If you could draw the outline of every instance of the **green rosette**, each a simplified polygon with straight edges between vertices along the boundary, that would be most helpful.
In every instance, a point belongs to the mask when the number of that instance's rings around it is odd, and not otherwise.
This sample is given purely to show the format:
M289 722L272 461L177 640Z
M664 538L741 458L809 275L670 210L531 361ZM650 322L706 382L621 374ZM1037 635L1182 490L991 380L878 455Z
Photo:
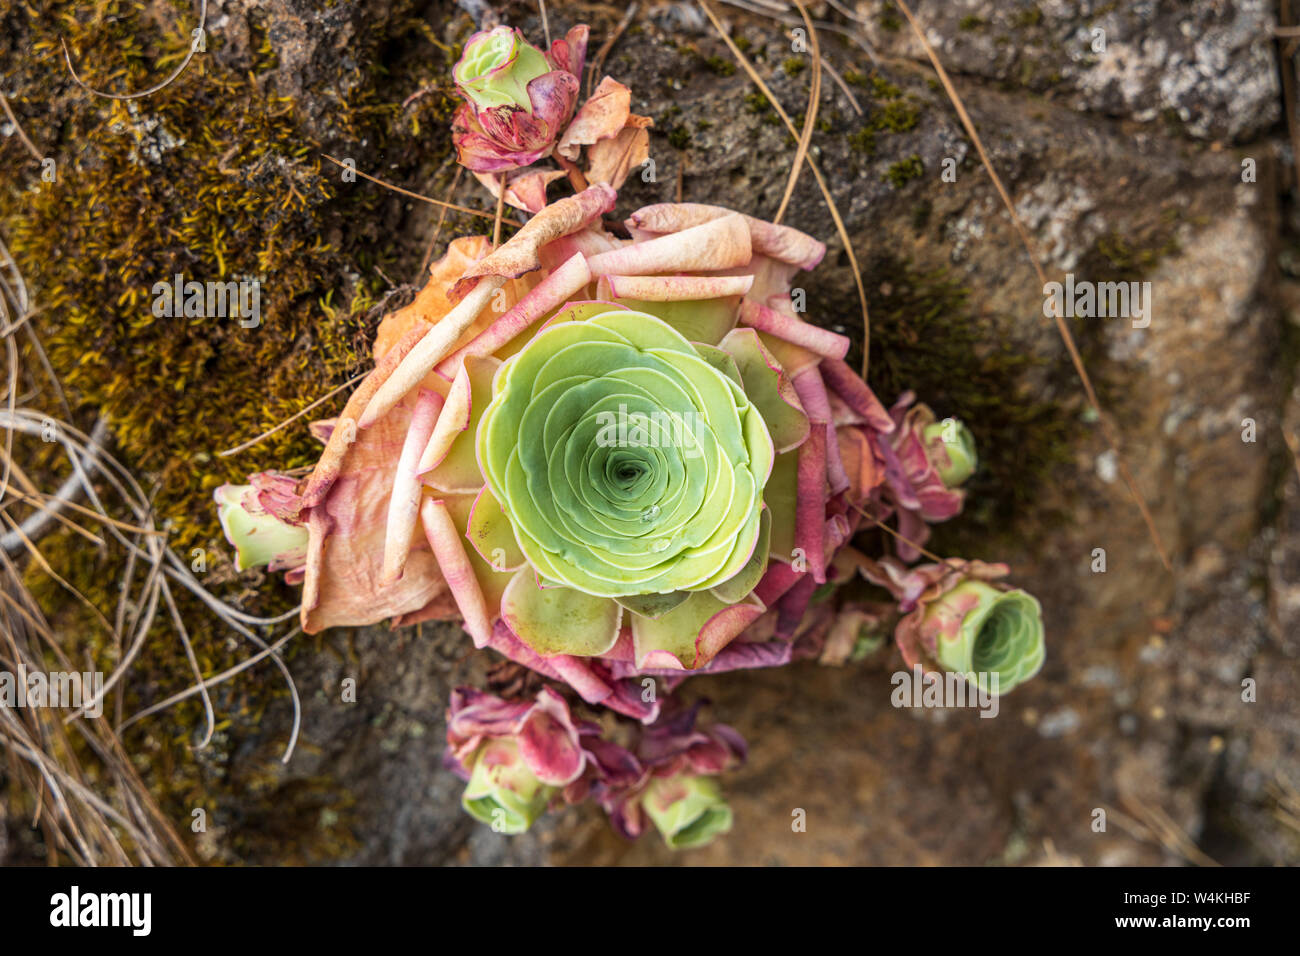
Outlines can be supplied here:
M950 607L969 607L955 631L940 636L936 648L936 658L944 670L960 673L977 682L983 690L1004 694L1036 675L1041 668L1045 657L1044 631L1039 602L1023 590L1000 590L982 581L970 580L959 585L943 597L943 603ZM992 687L992 675L997 677L997 688Z

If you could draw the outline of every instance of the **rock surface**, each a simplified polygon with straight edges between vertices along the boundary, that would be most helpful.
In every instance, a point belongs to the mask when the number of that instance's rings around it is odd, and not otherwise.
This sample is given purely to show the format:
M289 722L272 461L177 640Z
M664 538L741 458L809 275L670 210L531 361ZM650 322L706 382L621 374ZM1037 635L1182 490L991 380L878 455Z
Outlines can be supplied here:
M1050 280L1150 282L1149 326L1120 317L1073 323L1174 569L1165 571L1043 308L1044 292L1007 211L910 33L887 3L857 3L863 47L824 31L823 52L848 89L826 80L813 147L863 267L874 315L888 316L904 269L960 286L991 338L1037 360L1023 378L1027 396L1052 403L1077 429L1066 460L996 521L973 515L966 556L1005 560L1045 607L1050 654L1042 675L1002 701L998 717L891 707L891 676L902 664L892 649L840 670L812 664L692 680L685 693L710 697L715 715L751 741L751 761L724 781L737 818L733 836L676 857L652 838L624 844L591 806L548 818L526 837L505 839L473 824L458 809L459 782L440 766L445 698L452 685L483 680L488 662L452 627L336 633L299 647L290 664L303 692L303 741L283 770L264 755L287 733L287 705L274 703L241 750L274 777L255 803L233 770L213 784L226 828L206 845L208 859L272 863L285 856L350 863L1035 864L1300 863L1300 473L1282 435L1300 441L1300 391L1292 391L1300 292L1279 274L1285 166L1269 4L1260 3L916 2L916 13L949 69ZM793 143L708 25L685 4L645 11L610 53L604 69L634 88L634 110L654 118L655 181L631 181L619 211L675 196L772 216L786 187ZM802 173L786 221L826 240L832 252L808 282L812 320L862 338L850 267L812 175ZM725 8L725 15L792 117L803 117L810 74L780 23ZM301 64L332 60L364 22L356 13L309 20L298 3L268 0L262 6L289 25L268 38L285 48L279 82L293 83ZM295 87L305 126L329 130L318 86ZM445 39L469 27L440 2L426 16ZM321 829L347 834L344 846L327 856L315 849ZM507 6L505 20L541 34L530 8ZM405 212L405 227L427 229L423 213ZM321 779L333 797L301 799ZM257 827L281 835L273 842L247 839ZM356 703L341 698L347 677L356 679ZM593 22L594 50L613 23ZM553 33L569 25L564 11L551 11ZM1096 28L1105 30L1105 51L1090 48ZM1243 182L1243 159L1258 172Z
M1281 117L1272 28L1276 21L1274 5L1263 0L1138 0L1121 4L1107 0L1045 0L1023 4L998 3L993 0L915 0L913 10L950 71L994 80L1036 93L1079 109L1148 122L1164 116L1181 124L1186 135L1199 139L1246 142L1264 132ZM855 4L864 19L863 32L879 53L926 58L914 33L901 23L893 0Z

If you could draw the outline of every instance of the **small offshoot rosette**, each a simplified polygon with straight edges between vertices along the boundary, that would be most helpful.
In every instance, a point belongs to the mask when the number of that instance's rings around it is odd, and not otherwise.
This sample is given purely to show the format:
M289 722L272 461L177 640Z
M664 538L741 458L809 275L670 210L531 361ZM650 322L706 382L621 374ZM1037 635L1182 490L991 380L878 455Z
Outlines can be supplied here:
M575 720L563 698L549 687L541 690L533 701L510 701L471 687L455 688L447 714L446 766L467 782L461 804L470 816L507 836L525 832L546 810L591 800L607 812L616 831L633 840L652 826L672 850L703 846L732 828L733 815L714 777L744 761L747 745L735 730L724 725L697 726L702 701L687 709L674 706L652 725L626 731L620 744L596 722Z
M1045 645L1040 603L1029 593L999 583L1010 571L1005 565L955 559L908 568L896 559L887 557L876 563L864 560L862 570L867 579L891 591L898 600L902 616L897 623L895 637L906 666L928 673L956 673L986 692L1003 695L1037 674L1045 661Z
M518 30L504 25L475 35L466 44L463 55L453 69L453 79L464 100L453 119L453 139L460 163L475 173L505 172L528 166L549 153L575 113L588 40L588 27L577 26L563 39L556 41L546 53L531 45Z
M513 206L534 213L545 206L548 184L568 176L580 190L590 183L605 183L619 189L632 170L648 160L650 118L631 113L631 90L606 75L586 101L578 106L589 28L579 24L544 52L530 44L518 30L504 25L472 36L452 72L455 88L464 101L453 116L452 135L459 162L494 194ZM539 164L550 157L556 165Z

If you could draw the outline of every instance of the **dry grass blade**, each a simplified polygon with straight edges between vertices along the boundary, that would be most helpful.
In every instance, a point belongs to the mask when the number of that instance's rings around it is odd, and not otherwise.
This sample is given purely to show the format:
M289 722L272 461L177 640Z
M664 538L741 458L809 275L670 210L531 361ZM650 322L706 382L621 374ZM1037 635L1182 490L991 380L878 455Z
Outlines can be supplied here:
M545 0L538 0L539 11L542 24L544 37L548 50L552 42Z
M830 75L846 98L857 115L863 115L863 110L856 97L844 79L825 58L820 57L821 68Z
M1017 212L1009 194L991 162L975 127L947 72L907 4L902 0L895 0L922 45L995 187L1008 211L1014 226L1027 252L1041 285L1045 287L1048 281L1026 227ZM1118 436L1108 418L1102 411L1089 375L1064 317L1056 314L1054 321L1083 387L1090 406L1096 413L1110 449L1114 454L1127 489L1137 505L1152 541L1166 570L1172 572L1173 568L1152 515L1119 448Z
M633 2L628 7L623 16L615 28L602 44L588 65L587 74L587 97L593 92L596 75L603 70L604 63L610 51L628 28L639 9L639 3Z
M19 471L18 475L26 493L16 493L11 490L11 500L18 500L36 505L37 509L12 531L0 537L0 548L13 553L21 547L24 539L39 539L49 525L57 521L102 548L104 544L103 540L63 517L62 510L75 507L75 500L82 492L81 482L75 473L63 482L52 496L45 496ZM107 435L106 420L101 417L97 422L91 436L91 453L95 454ZM31 427L29 423L10 418L6 427L26 430ZM12 462L7 460L11 468L15 468Z
M67 418L71 418L72 414L61 384L54 372L44 348L33 326L31 321L41 310L30 302L24 280L5 243L0 240L0 258L11 275L7 277L0 271L0 321L4 321L4 327L0 331L0 336L7 338L19 329L23 331L45 374L48 382ZM12 322L8 321L10 309L6 302L13 303L13 311L19 312L19 318Z
M492 241L492 248L495 249L499 247L501 239L501 228L503 219L507 186L505 173L500 173L498 181L498 192L496 209L494 219Z
M887 525L877 517L856 504L849 505L861 515L880 529L886 532L894 538L910 546L923 556L936 563L946 564L948 559L943 558L926 549L921 545Z
M189 852L132 767L115 734L102 716L76 722L77 734L101 763L98 784L92 786L68 731L51 708L0 708L0 747L9 756L10 780L33 795L33 823L41 826L52 863L65 853L73 863L90 866L103 865L194 863ZM11 670L44 671L46 652L54 654L68 672L75 672L38 605L24 586L18 566L0 552L0 662Z
M1148 801L1122 794L1120 801L1129 813L1110 807L1105 808L1107 815L1122 829L1138 840L1159 845L1171 854L1199 866L1208 867L1220 867L1219 863L1204 853L1164 810Z
M4 337L4 342L8 367L6 391L6 404L8 413L11 418L17 407L19 364L18 350L13 335ZM8 493L12 467L13 431L7 431L5 437L3 474L0 478L0 503L4 500ZM8 305L4 305L4 297L0 295L0 317L9 325Z
M106 452L93 464L85 452L90 439L69 425L60 422L56 432L97 514L108 514L87 473L87 466L94 468L130 506L140 525L132 530L145 535L146 549L129 539L112 522L105 525L114 539L132 556L145 562L149 570L134 606L138 609L127 623L127 630L134 635L117 667L106 680L102 692L72 717L82 716L86 710L98 706L108 692L122 680L130 664L139 653L163 598L164 578L180 584L201 600L229 627L262 651L268 647L267 642L248 627L275 625L297 615L297 608L272 618L259 618L239 612L209 593L194 577L187 564L167 546L152 524L151 508L147 497L126 469ZM290 760L300 729L301 703L295 682L279 655L271 654L289 689L294 711L293 727L282 760ZM34 421L48 422L50 417L20 409L19 413L29 427Z
M167 532L154 528L143 528L77 504L56 492L55 494L40 493L33 495L12 494L15 499L28 501L44 509L41 514L51 513L52 518L59 519L58 511L69 510L88 518L134 534L165 537ZM101 540L82 527L78 532L100 544ZM0 427L8 427L5 418L0 417Z
M20 141L33 157L38 164L44 162L44 156L27 136L13 111L7 98L0 91L0 107L12 125Z
M164 579L162 586L162 593L177 633L181 640L189 663L197 684L204 708L207 730L201 741L196 745L196 749L203 749L209 744L215 732L215 715L213 705L184 622L177 608L169 586Z
M331 390L323 396L289 417L283 420L264 432L234 447L217 453L217 457L227 457L237 454L254 446L323 404L336 395L360 382L368 372L363 372Z
M1287 44L1279 43L1280 70L1283 82L1283 99L1289 138L1292 145L1293 156L1300 156L1300 126L1297 122L1295 111L1296 107L1296 74L1294 60L1296 41L1293 37L1300 37L1300 27L1289 26L1292 17L1290 0L1280 0L1279 19L1282 25L1279 30L1287 30L1287 33L1277 32L1279 38L1291 38ZM1300 162L1293 161L1292 165L1296 179L1296 190L1300 195Z
M30 317L36 313L17 265L0 241L0 323L8 361L6 402L0 408L0 426L5 432L0 522L7 530L0 541L0 666L40 673L56 660L67 675L106 671L89 652L89 645L55 632L26 583L25 575L44 575L91 610L94 621L109 635L102 654L116 664L105 681L92 688L78 677L72 711L52 707L0 708L0 744L9 784L42 833L48 861L95 865L194 863L187 847L154 802L103 707L113 694L115 719L120 722L124 689L133 665L165 608L184 651L194 683L185 693L202 696L207 728L198 746L209 742L217 725L208 687L172 588L179 585L203 602L218 619L258 649L232 672L236 674L269 657L284 677L293 705L293 722L283 759L290 759L300 731L301 702L295 682L278 652L297 629L273 644L251 629L276 626L297 615L298 608L270 618L248 615L208 592L169 544L167 532L156 527L151 500L131 473L106 447L108 428L102 417L88 436L68 420L24 403L44 391L66 401L48 361L30 365L49 377L46 383L23 383L16 332L29 335L29 354L45 355ZM112 620L54 568L34 542L59 525L103 550L120 547L124 565ZM18 435L56 442L72 471L52 493L40 489L44 475L31 474L14 458L13 447ZM73 667L64 645L86 656ZM96 522L98 534L80 525L80 519Z
M437 224L431 235L426 247L419 269L417 281L422 283L427 277L429 266L433 258L433 254L444 227L448 209L444 205L440 210ZM459 184L465 168L457 164L455 170L452 181L447 191L445 202L449 202Z
M342 168L346 169L367 180L390 190L414 199L477 217L496 220L495 213L443 201L408 190L361 171L327 154L320 154L327 160ZM511 218L505 218L502 223L521 229L523 224Z
M801 26L800 18L792 13L790 3L754 3L747 0L720 0L723 4L791 26ZM836 33L850 40L862 50L873 64L879 64L875 52L860 31L848 28L840 24L824 20L815 20L814 24L818 30Z
M291 639L300 633L300 628L296 627L272 644L258 653L221 673L205 680L201 680L198 684L171 696L133 715L127 719L117 728L119 732L127 727L144 718L168 708L198 693L206 694L208 689L223 683L269 656L273 655Z
M74 81L79 87L95 96L107 99L120 101L144 98L165 88L181 76L198 50L198 46L206 26L207 0L200 0L200 11L199 24L195 32L199 36L193 36L187 53L179 65L161 82L143 91L125 94L117 94L100 91L88 86L79 76L73 64L66 42L61 38L60 42L68 70Z
M802 130L799 136L794 159L784 195L772 222L780 224L796 187L808 153L820 103L822 60L817 32L805 7L799 0L793 0L808 30L813 64L808 101Z
M1283 435L1285 441L1292 456L1292 460L1297 476L1300 477L1300 440L1294 435L1284 432Z
M870 322L867 300L860 267L849 235L828 184L819 167L809 154L804 159L817 181L851 266L861 305L863 322L863 355L862 372L865 379L870 353ZM799 137L799 132L778 100L745 55L728 35L721 22L705 0L697 1L733 56L770 103L793 137Z
M22 525L13 525L12 530L0 537L0 548L13 555L25 550L25 542L39 537L44 533L46 525L55 522L67 530L83 538L96 548L102 549L106 544L104 539L61 514L63 508L58 505L64 501L59 494L49 495L38 492L34 494L11 491L9 499L0 506L0 515L12 524L7 512L11 503L17 502L35 505L37 509L24 520ZM28 527L37 524L41 527Z
M35 564L52 580L72 596L95 616L106 631L111 631L112 625L96 605L79 590L56 572L42 553L15 522L4 514L3 519L12 529Z
M1300 833L1300 792L1279 772L1274 781L1270 781L1266 788L1267 795L1274 801L1273 817L1293 831Z

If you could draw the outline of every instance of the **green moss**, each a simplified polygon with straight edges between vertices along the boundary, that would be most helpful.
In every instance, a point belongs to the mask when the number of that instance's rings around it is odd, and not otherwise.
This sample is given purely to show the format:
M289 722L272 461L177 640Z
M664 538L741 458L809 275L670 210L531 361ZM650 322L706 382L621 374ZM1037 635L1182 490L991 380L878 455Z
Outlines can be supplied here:
M872 121L873 126L877 129L896 133L908 131L916 127L919 121L920 111L915 105L903 100L892 100L873 114Z
M689 147L691 139L691 135L688 129L682 125L677 125L668 133L668 142L676 149L683 150Z
M854 132L847 137L847 141L851 149L864 154L869 157L874 155L877 147L876 132L868 126Z
M1175 232L1183 220L1183 211L1171 204L1163 208L1158 216L1121 234L1113 231L1102 235L1080 257L1074 269L1075 274L1103 281L1141 281L1167 256L1174 255L1180 251ZM1072 330L1084 364L1088 368L1102 406L1115 415L1125 415L1125 405L1141 399L1122 387L1121 382L1106 374L1109 363L1104 323L1093 319L1073 319Z
M776 126L782 126L781 119L765 96L760 92L752 92L745 96L744 101L747 112L757 115L765 125Z
M915 154L891 164L882 176L882 181L888 182L896 188L902 188L907 182L921 177L924 172L924 165L919 155Z
M1259 509L1260 527L1273 527L1281 517L1285 502L1284 494L1295 473L1296 458L1284 439L1280 441L1276 431L1271 439L1264 439L1269 442L1268 486L1271 491ZM1277 327L1272 366L1276 395L1291 395L1300 377L1300 326L1291 321L1282 321Z
M851 71L845 74L845 82L869 92L873 100L870 112L860 128L846 137L851 149L868 157L875 156L879 134L903 133L912 130L919 124L921 111L915 99L905 96L901 88L878 74L864 75Z
M717 75L726 77L734 75L736 71L736 65L733 60L717 55L711 55L704 59L706 67L712 72Z
M1160 260L1179 251L1179 245L1173 231L1180 211L1171 207L1168 211L1175 218L1163 217L1159 224L1138 235L1123 236L1114 232L1109 232L1099 237L1094 247L1095 254L1101 274L1105 275L1108 281L1131 281L1139 279L1157 265Z
M904 96L904 92L899 86L877 73L864 74L850 69L844 73L843 78L847 84L868 92L875 99L888 101L900 99Z
M271 93L276 62L263 13L253 10L247 51L224 51L221 33L208 32L208 48L175 83L143 100L124 102L94 98L71 85L62 61L61 36L89 85L112 90L141 89L156 81L188 45L192 5L172 0L155 20L137 15L135 3L37 0L0 13L6 91L28 134L60 164L57 184L41 184L38 167L8 144L4 164L14 172L0 184L0 228L39 305L41 337L80 422L103 411L111 421L116 453L142 480L178 554L204 553L209 581L232 580L211 498L212 488L257 470L309 466L320 450L303 427L287 427L250 451L227 459L216 455L292 415L365 366L386 276L414 277L424 237L405 238L402 208L390 193L361 179L349 184L320 155L327 149L423 192L450 147L445 131L453 104L445 86L404 109L401 98L444 75L450 47L430 55L429 31L412 2L399 2L351 41L340 75L317 81L316 104L329 103L328 116L308 120L305 104ZM212 789L208 763L223 756L219 741L199 763L189 749L203 713L196 697L129 730L126 740L168 815L183 821ZM261 326L245 329L236 320L155 318L152 287L177 273L202 281L252 276L261 278ZM111 616L124 556L115 547L101 553L70 532L56 532L40 542L50 566ZM164 613L144 643L127 686L126 713L193 683L190 667ZM234 748L282 693L277 682L236 679L215 692L219 712L234 721L223 738ZM104 661L103 632L92 613L35 568L27 580L61 633L73 634ZM212 674L248 657L248 646L217 629L213 617L182 592L178 597L202 672ZM296 603L296 590L252 581L239 599L246 609L270 613ZM327 418L342 400L315 413ZM246 773L264 772L252 759Z
M202 75L189 75L140 105L89 101L74 106L64 139L87 148L70 150L58 186L6 194L4 210L13 248L30 280L37 279L43 309L62 318L46 342L52 362L83 403L109 412L118 442L140 468L163 470L158 509L176 521L176 546L206 544L215 529L208 501L193 510L194 501L261 460L289 467L311 463L317 450L302 429L288 429L247 455L222 460L211 455L292 413L364 364L365 313L386 284L374 269L393 253L374 250L375 231L338 228L375 214L390 197L368 183L344 184L337 169L320 158L321 148L298 125L293 101L277 97L240 113L220 107L258 94L250 76L204 65ZM151 287L178 272L202 280L248 275L261 277L261 327L243 330L235 321L154 318ZM401 130L399 104L380 102L363 90L338 101L334 123L340 135L371 139L371 149L420 144ZM137 26L130 19L69 34L90 81L103 83ZM158 163L132 161L140 147L142 116L186 145L160 154ZM36 25L34 50L47 56L58 49L57 30ZM444 121L447 105L429 97L419 116ZM265 42L250 71L257 75L275 66ZM145 80L148 63L128 57L133 81Z
M801 57L792 57L786 59L782 64L784 72L789 76L795 77L803 73L807 66L807 60Z
M928 198L917 203L913 208L911 218L912 225L915 230L919 232L923 231L928 224L932 214L932 203Z
M888 100L899 99L902 95L902 91L898 86L878 75L872 75L868 81L868 87L876 97Z
M888 276L890 281L869 290L872 331L868 379L878 396L888 405L903 391L911 389L941 417L960 417L975 435L981 464L970 482L968 504L960 520L936 526L936 552L974 557L996 556L999 546L1025 527L1027 521L1051 522L1059 517L1042 511L1037 504L1043 483L1051 480L1054 471L1069 459L1069 450L1084 428L1070 406L1057 399L1036 399L1026 393L1025 375L1045 363L1010 344L994 322L972 310L967 289L951 279L945 270L919 271L906 260L885 256L869 264L871 275ZM1061 377L1070 374L1062 359Z
M238 827L231 830L230 850L238 859L275 860L277 865L297 866L318 864L341 857L361 847L351 831L357 823L354 812L355 800L347 790L328 777L316 777L282 782L264 778L247 779L241 774L223 782L223 787L241 792L251 799L242 811ZM296 808L292 816L283 813L287 805ZM303 841L304 829L312 835L311 841Z
M961 18L958 22L958 28L964 31L972 31L980 29L986 25L986 21L974 14L970 14Z
M1038 26L1042 24L1044 17L1042 10L1036 6L1032 6L1028 8L1018 12L1011 18L1012 25L1018 28L1026 29Z

